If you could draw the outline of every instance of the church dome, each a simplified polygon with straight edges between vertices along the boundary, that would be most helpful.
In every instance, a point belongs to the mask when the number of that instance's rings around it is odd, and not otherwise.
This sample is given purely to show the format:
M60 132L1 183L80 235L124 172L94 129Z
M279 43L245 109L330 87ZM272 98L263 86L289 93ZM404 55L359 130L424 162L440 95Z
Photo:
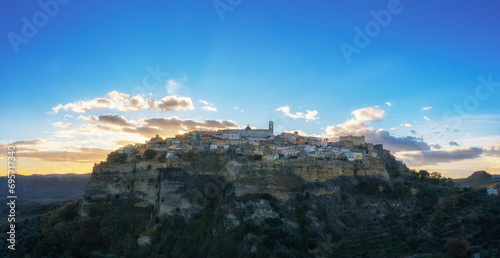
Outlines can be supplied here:
M250 126L248 124L247 127L246 126L245 130L251 130Z

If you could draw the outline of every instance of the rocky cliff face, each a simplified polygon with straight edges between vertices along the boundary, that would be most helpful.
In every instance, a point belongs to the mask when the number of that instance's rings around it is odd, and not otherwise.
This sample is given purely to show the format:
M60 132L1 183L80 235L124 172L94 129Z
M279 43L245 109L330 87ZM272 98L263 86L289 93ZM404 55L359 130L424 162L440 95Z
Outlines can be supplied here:
M143 207L152 206L156 216L162 217L177 211L187 215L194 213L205 205L207 199L218 198L228 184L234 184L234 189L236 196L255 193L268 193L283 201L288 200L291 194L305 182L324 182L339 176L369 176L389 180L389 176L383 163L377 159L368 159L363 161L351 162L340 160L322 160L310 159L267 161L250 161L246 159L218 155L195 161L180 160L173 165L172 163L152 161L141 161L133 163L114 164L102 163L95 166L84 197L80 211L81 216L87 216L93 205L107 205L107 204L133 201L135 206ZM333 194L336 189L320 187L310 190L314 195Z
M92 175L87 187L80 212L84 216L88 215L89 211L93 205L105 205L113 203L134 202L135 206L143 207L154 206L154 213L159 216L171 214L172 210L176 209L191 213L196 211L194 198L199 191L198 189L209 176L194 175L185 171L182 167L171 167L164 163L154 162L138 162L136 163L130 163L114 165L103 163L99 164L94 167Z
M336 160L297 159L259 162L237 154L200 153L176 160L163 162L142 160L114 165L103 163L95 166L83 200L70 203L39 216L29 215L30 221L20 223L19 234L24 252L40 257L64 256L155 257L159 256L178 257L396 257L444 256L445 248L462 246L481 246L483 257L498 257L500 200L483 192L452 187L447 179L421 178L414 171L405 177L407 168L387 152L380 151L379 159L371 159L355 162Z

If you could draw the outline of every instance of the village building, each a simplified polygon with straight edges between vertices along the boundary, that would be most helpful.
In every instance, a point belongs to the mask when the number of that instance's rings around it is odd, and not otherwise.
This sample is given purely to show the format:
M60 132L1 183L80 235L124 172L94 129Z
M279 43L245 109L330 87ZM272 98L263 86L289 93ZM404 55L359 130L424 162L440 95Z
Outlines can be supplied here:
M267 138L272 137L274 132L274 128L273 121L269 121L269 128L267 129L253 129L248 125L244 130L238 129L240 130L230 129L218 130L217 133L222 138L224 134L229 135L234 134L238 134L240 138L243 137Z
M486 190L488 195L492 196L495 195L495 196L498 195L498 189L490 188L489 188Z
M355 136L349 135L347 136L339 136L339 142L352 142L353 145L364 145L365 143L365 137L364 135L360 136Z

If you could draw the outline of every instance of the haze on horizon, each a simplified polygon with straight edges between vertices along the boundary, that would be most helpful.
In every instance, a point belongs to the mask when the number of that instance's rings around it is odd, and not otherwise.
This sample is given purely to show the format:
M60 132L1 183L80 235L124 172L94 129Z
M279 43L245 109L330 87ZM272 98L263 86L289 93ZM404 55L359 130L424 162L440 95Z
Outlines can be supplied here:
M129 143L143 142L156 134L166 137L187 131L205 129L243 128L248 124L257 128L266 128L268 121L274 121L276 133L295 131L334 140L340 135L366 135L367 142L380 143L412 168L440 172L447 177L466 177L478 169L500 175L500 62L500 36L495 29L500 23L498 2L443 1L341 1L331 2L275 1L271 3L262 1L200 1L196 4L179 1L165 3L161 1L114 3L44 0L30 3L7 2L8 8L1 9L0 46L2 55L0 83L4 98L1 104L2 133L0 159L6 165L7 145L17 146L17 173L24 174L90 173L94 163L104 160L109 152ZM2 166L0 171L6 175L6 166Z

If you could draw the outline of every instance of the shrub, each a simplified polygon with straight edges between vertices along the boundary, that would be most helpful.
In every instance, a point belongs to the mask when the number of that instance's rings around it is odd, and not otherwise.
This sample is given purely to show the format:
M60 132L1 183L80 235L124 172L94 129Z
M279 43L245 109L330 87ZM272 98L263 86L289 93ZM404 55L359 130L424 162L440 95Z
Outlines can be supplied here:
M277 227L282 225L284 223L280 220L282 219L269 217L265 219L265 223L271 227Z
M149 149L144 152L144 156L146 159L150 159L154 158L157 154L158 153L154 150Z

